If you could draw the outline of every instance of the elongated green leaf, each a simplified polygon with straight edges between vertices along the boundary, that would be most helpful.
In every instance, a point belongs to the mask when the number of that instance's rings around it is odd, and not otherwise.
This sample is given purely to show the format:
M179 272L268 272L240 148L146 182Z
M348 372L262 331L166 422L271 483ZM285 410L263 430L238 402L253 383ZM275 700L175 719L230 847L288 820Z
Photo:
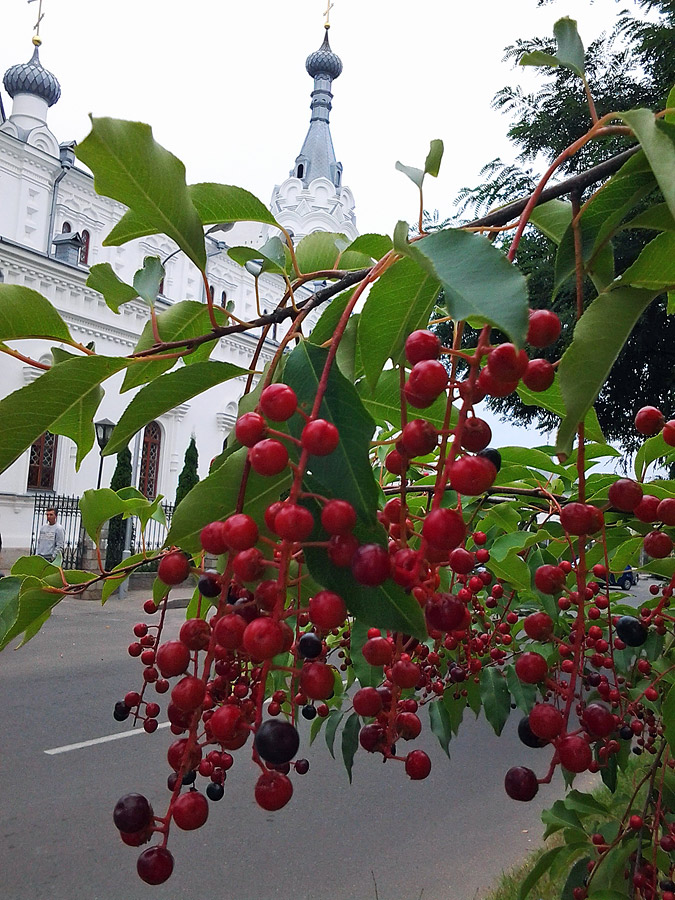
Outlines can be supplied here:
M164 341L188 340L209 333L212 329L207 306L197 301L181 301L174 304L156 317L160 338ZM149 359L134 362L130 364L121 389L122 392L142 385L169 370L177 364L177 360L155 360ZM186 365L190 365L208 358L215 345L215 338L183 358ZM151 322L147 321L134 352L150 349L155 343ZM228 317L224 310L215 307L213 311L217 321L221 324L226 324Z
M639 141L646 156L672 215L675 216L675 123L655 119L654 115L649 109L636 109L620 114L622 119L631 127Z
M278 237L274 237L259 249L243 246L232 247L227 250L227 255L242 266L251 261L260 261L261 265L260 272L270 272L283 275L287 271L290 260L290 253L287 258L288 249Z
M165 272L159 257L154 256L144 257L143 267L135 273L133 281L133 286L139 297L151 307L154 307Z
M343 760L351 784L352 780L352 770L354 757L358 746L358 735L360 727L359 717L356 713L352 713L348 718L343 728L341 745Z
M106 263L91 265L86 285L102 294L108 307L117 313L121 305L137 298L138 294L134 287L125 283L119 278L110 264Z
M343 233L315 232L308 235L301 240L296 248L296 257L301 273L308 274L317 271L330 270L335 267L340 251L341 242L347 243L346 237Z
M500 671L493 667L488 667L481 670L480 681L480 694L486 718L498 736L500 735L510 713L511 696L505 679Z
M129 574L125 573L121 573L117 576L108 578L104 581L102 591L101 602L102 606L107 600L128 578ZM142 553L137 553L123 560L110 571L113 573L142 560L146 558L146 554Z
M554 26L554 32L557 42L556 57L561 65L573 71L582 77L585 71L584 52L584 47L577 30L577 22L567 16L557 21Z
M127 509L125 501L120 498L115 491L107 488L103 489L85 491L79 503L83 526L88 535L98 544L101 529L104 523L114 516L124 513Z
M31 575L43 580L50 575L54 575L59 573L59 568L46 560L42 557L38 556L23 556L15 561L10 570L11 574L20 576Z
M615 290L600 294L587 309L576 326L572 343L564 353L558 372L561 392L565 403L566 413L558 432L556 450L560 454L569 454L577 427L593 404L615 360L639 317L657 293L630 287L620 287Z
M0 642L0 649L4 648L7 644L24 632L30 629L30 633L26 635L26 640L35 635L48 616L50 611L63 597L62 593L38 578L31 576L26 576L21 582L18 597L18 608L15 620ZM32 627L37 624L37 629Z
M638 480L642 481L649 465L658 459L666 458L675 454L675 448L665 442L662 433L656 435L645 440L636 453L634 464L634 471Z
M424 172L434 177L438 176L444 151L444 145L442 140L438 139L431 140L429 151L425 161Z
M363 404L378 424L388 423L395 427L400 427L401 416L400 409L400 391L398 370L393 369L382 372L375 390L371 391L366 380L362 379L358 384L357 388ZM446 399L442 394L431 406L419 411L419 416L430 422L439 430L443 427L446 405ZM453 407L451 419L451 424L455 424L457 420L457 410Z
M19 602L19 594L23 578L21 577L9 575L0 579L0 649L4 648L8 641L6 638L18 616Z
M139 236L139 225L144 235L163 233L174 241L200 269L207 265L202 224L190 197L185 180L185 168L182 162L154 141L151 128L145 124L107 118L92 118L92 131L76 149L76 155L94 172L94 184L97 192L125 204L130 209L104 241L104 245L118 245Z
M0 420L3 424L0 434L0 471L4 470L26 450L45 430L64 435L76 442L78 447L77 465L94 444L93 419L101 397L100 383L124 367L126 363L125 359L90 356L63 362L46 372L36 380L0 401Z
M565 415L565 405L562 395L558 376L550 388L543 392L532 392L522 384L517 388L517 392L524 404L539 407L554 413L562 419ZM590 407L585 418L585 433L588 440L595 441L604 445L605 441L594 409Z
M351 629L351 643L350 656L358 682L363 687L369 686L376 687L381 684L383 677L382 669L368 664L363 656L361 650L367 639L368 626L359 620L355 620L352 624Z
M334 745L337 729L345 714L333 709L329 715L325 733L326 744L333 759L335 758Z
M188 367L182 367L158 378L138 392L121 417L103 453L105 455L115 454L128 445L129 439L143 427L154 419L178 405L217 385L246 373L246 370L232 364L218 361L204 361Z
M334 333L339 320L353 294L354 289L350 289L332 299L325 308L321 316L309 335L308 340L313 343L320 345L330 340Z
M621 282L634 287L660 291L675 287L675 232L664 232L647 244L642 250L638 258L621 276Z
M667 204L661 203L653 206L645 210L633 219L623 225L622 229L632 229L641 228L659 231L675 231L675 217L671 212Z
M401 172L407 176L418 188L422 188L425 173L424 170L414 167L408 166L398 161L397 161L395 165L396 170Z
M675 753L675 685L669 690L664 703L662 713L663 717L664 733L671 751L671 753Z
M193 488L176 509L172 517L170 530L166 540L166 546L176 545L189 552L197 552L201 549L199 534L203 527L213 521L223 519L236 511L239 490L247 454L246 448L242 448L227 458L223 464ZM279 475L271 477L262 477L251 471L248 479L246 494L246 512L258 521L262 521L264 510L273 502L279 500L282 493L289 488L291 477L289 469Z
M554 55L549 54L542 51L533 51L522 55L519 61L519 65L524 66L531 66L540 67L544 66L557 67L560 65L558 58Z
M592 795L593 794L581 792L577 790L572 790L566 797L564 802L567 807L581 814L600 815L607 814L607 807Z
M25 338L44 338L71 343L72 339L68 327L51 303L40 293L22 285L8 284L1 283L0 288L0 341L6 341Z
M531 582L530 570L524 560L519 556L517 550L512 550L502 561L490 560L490 568L497 577L506 581L514 587L520 590L526 590L530 588Z
M426 328L436 298L441 288L438 280L422 269L413 260L404 258L388 269L372 287L360 316L358 338L367 379L373 390L388 359L399 362L407 336L417 328Z
M259 222L280 227L267 207L254 195L241 187L212 183L199 183L188 186L188 193L203 225L211 225L243 221Z
M524 342L528 326L528 304L525 278L516 267L509 263L504 254L490 243L485 237L456 229L449 229L429 235L416 243L406 245L405 252L442 284L448 314L458 321L473 317L493 325L507 334L513 343L520 347Z
M527 715L534 705L536 696L536 686L531 684L527 684L521 681L516 674L514 665L510 665L505 668L506 680L509 690L517 707Z
M441 699L429 704L429 716L432 733L436 736L444 752L450 758L449 745L452 735L452 729L449 712Z
M319 416L335 424L340 432L340 442L335 451L326 457L311 457L311 471L329 490L332 496L338 496L351 502L360 518L367 523L374 523L378 499L378 493L369 459L370 442L376 425L365 409L353 385L333 366L328 377L325 394L319 410ZM304 341L288 357L284 371L284 381L294 389L305 412L309 413L313 405L329 352ZM299 416L294 416L289 425L294 436L299 438L304 425Z
M356 252L369 256L373 260L378 260L385 256L393 247L392 239L388 236L372 233L360 235L350 244L345 253Z
M588 863L590 860L590 856L585 856L576 861L571 868L565 881L561 895L560 900L574 900L574 889L585 885L588 878Z
M557 244L559 244L572 219L572 203L555 199L535 207L530 216L530 223Z
M555 859L566 848L559 846L547 851L540 856L536 863L528 873L521 884L518 894L518 900L524 900L528 896L532 889L541 878L550 868Z

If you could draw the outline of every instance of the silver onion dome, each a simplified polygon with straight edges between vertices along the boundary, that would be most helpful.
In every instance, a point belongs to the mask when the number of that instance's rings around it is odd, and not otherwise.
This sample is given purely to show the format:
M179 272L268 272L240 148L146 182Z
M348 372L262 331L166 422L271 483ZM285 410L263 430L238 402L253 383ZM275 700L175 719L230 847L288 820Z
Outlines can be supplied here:
M5 72L3 83L10 97L14 98L16 94L25 93L35 95L46 101L50 107L57 102L61 94L60 85L56 77L42 66L39 57L37 45L31 58L27 63L13 65Z
M306 61L306 69L309 75L314 78L319 75L326 75L332 79L336 78L341 74L343 66L342 62L338 56L331 50L328 38L328 32L326 31L324 40L320 48L309 55Z

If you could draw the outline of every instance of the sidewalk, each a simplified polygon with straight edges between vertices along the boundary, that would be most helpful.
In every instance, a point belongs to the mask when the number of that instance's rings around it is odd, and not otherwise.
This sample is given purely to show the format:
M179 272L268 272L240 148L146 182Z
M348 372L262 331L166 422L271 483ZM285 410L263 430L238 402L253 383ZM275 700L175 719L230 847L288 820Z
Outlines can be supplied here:
M184 587L180 586L171 589L167 606L168 609L183 609L187 608L193 595L194 587ZM128 591L126 597L123 601L119 596L118 592L114 593L111 597L132 607L141 609L144 602L152 597L152 589L134 589Z

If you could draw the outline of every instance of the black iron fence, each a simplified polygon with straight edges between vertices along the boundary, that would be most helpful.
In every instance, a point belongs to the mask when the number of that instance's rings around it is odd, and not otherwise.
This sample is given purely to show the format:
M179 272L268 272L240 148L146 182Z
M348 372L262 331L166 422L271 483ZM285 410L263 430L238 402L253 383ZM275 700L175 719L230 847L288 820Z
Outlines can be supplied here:
M35 493L34 498L34 506L31 539L31 554L36 554L40 529L46 522L46 510L54 508L57 513L57 522L62 525L65 531L65 545L63 553L63 569L81 569L84 550L84 533L81 523L81 516L79 506L79 498L51 493Z

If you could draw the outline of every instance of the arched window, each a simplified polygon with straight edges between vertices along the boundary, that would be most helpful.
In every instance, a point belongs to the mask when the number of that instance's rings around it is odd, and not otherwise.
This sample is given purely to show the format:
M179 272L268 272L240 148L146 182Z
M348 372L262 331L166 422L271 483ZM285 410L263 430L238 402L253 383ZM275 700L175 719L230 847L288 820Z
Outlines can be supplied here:
M303 179L304 171L304 166L301 162L299 165L298 163L297 173L297 177L301 179L302 177Z
M221 298L220 305L224 308L226 308L227 304L227 294L225 290L224 289L221 293Z
M163 276L162 278L159 285L159 289L158 293L161 295L164 295L165 279Z
M160 458L161 438L161 428L157 422L151 422L145 428L140 462L139 483L138 488L147 498L152 499L156 496L158 485L158 474Z
M210 297L212 302L214 301L215 295L215 290L213 285L210 285L209 288Z
M83 230L81 233L83 244L80 250L80 254L79 261L80 265L87 265L88 261L90 241L90 234L88 230Z
M62 233L70 233L71 231L71 226L69 222L68 221L64 221L62 227Z
M57 436L46 431L40 438L33 443L30 449L29 466L27 489L53 490L57 447Z

